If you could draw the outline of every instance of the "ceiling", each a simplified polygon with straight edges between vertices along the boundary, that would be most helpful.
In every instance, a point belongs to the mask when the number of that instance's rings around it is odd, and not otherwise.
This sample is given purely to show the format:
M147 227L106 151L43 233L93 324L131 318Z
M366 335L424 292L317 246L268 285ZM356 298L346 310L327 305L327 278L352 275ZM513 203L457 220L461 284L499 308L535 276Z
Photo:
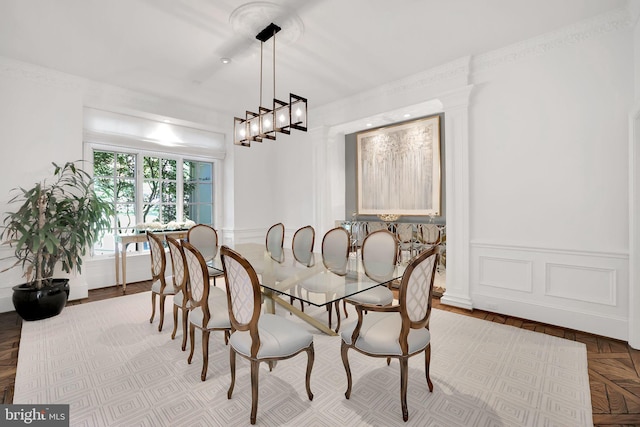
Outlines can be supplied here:
M243 6L248 2L239 0L0 0L0 55L109 84L226 114L243 116L246 109L256 110L259 102L260 42L254 36L271 21L284 28L276 37L276 96L284 100L291 92L308 98L311 109L465 56L483 53L545 33L626 5L624 0L276 0ZM264 100L273 98L271 39L264 44ZM220 63L220 57L232 58L229 64Z

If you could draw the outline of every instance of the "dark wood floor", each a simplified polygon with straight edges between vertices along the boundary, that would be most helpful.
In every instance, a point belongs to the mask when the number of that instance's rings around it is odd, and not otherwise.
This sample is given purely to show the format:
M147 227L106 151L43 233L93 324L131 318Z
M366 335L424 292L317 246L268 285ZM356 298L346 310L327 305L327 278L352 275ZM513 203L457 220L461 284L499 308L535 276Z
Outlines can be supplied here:
M530 330L584 343L587 349L589 374L593 413L594 426L640 426L640 351L632 349L624 342L572 330L478 310L471 312L441 304L437 298L434 302L434 307L445 310L482 319ZM0 404L12 403L20 339L22 320L13 312L0 314L0 388L3 392ZM121 288L111 287L89 291L89 298L79 301L70 301L69 306L115 297L122 295ZM127 285L127 294L148 291L150 287L150 282L140 282Z

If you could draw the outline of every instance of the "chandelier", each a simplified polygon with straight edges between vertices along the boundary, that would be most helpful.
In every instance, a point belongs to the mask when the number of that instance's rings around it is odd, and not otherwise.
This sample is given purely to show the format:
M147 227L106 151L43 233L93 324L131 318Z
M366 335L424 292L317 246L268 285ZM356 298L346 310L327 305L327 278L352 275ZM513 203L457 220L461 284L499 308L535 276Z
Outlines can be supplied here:
M307 132L307 99L290 93L288 103L275 98L275 35L282 29L273 23L271 23L255 36L261 42L260 57L260 102L257 113L246 110L245 118L234 117L234 144L244 146L250 146L251 141L262 142L263 139L276 140L276 132L290 134L291 128ZM273 37L273 103L268 107L263 106L262 93L263 46L265 42Z

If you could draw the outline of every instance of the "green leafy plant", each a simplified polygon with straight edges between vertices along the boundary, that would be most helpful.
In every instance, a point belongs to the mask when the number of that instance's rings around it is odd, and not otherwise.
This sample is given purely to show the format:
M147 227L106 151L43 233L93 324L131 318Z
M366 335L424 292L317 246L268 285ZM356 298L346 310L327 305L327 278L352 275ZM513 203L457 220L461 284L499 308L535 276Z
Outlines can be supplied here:
M96 197L90 175L72 162L67 162L62 166L52 163L55 168L52 181L42 180L29 189L17 188L13 190L20 192L9 200L9 204L21 204L16 212L6 212L0 236L4 243L14 248L14 255L16 262L2 271L21 266L25 277L30 286L40 289L51 283L56 265L60 263L63 271L68 273L75 268L81 273L82 258L90 248L101 236L102 232L111 226L112 206Z

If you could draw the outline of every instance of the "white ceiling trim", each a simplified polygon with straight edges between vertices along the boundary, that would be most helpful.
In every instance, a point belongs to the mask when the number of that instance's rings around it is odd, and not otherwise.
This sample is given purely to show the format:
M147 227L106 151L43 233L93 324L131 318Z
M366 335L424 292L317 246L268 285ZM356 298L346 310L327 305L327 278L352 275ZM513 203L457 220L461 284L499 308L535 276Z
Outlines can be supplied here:
M482 72L507 63L511 63L532 57L546 54L554 50L585 41L606 34L631 29L634 20L628 8L620 8L588 20L567 26L557 31L551 32L489 52L473 56L471 63L471 70L473 74Z

